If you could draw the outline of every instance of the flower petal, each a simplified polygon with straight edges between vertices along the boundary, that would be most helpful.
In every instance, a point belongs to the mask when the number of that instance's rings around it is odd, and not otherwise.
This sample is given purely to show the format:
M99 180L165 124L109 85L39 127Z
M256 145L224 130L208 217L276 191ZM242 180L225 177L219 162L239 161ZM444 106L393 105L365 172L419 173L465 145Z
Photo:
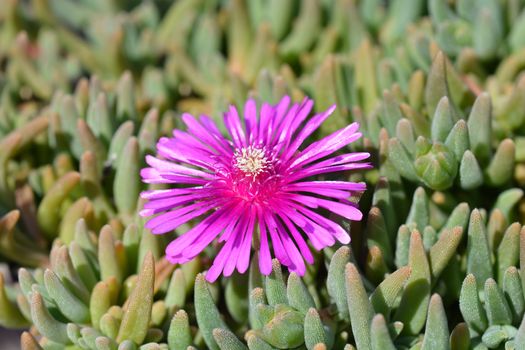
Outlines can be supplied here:
M268 238L265 219L261 209L259 207L258 212L258 218L260 234L260 239L259 262L259 269L263 275L268 275L272 272L272 267L271 256L269 248Z

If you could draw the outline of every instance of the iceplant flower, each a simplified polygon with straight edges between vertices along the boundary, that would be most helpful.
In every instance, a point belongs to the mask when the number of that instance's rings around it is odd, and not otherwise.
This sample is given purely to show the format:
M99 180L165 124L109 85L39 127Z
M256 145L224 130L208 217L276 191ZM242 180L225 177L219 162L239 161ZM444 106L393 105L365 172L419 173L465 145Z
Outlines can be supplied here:
M346 230L319 211L331 212L350 220L361 220L363 214L349 199L352 193L365 191L365 184L345 181L320 180L319 175L370 167L370 163L360 162L370 157L367 152L332 155L361 137L358 124L354 123L304 147L303 142L334 112L335 106L309 118L314 102L306 98L300 103L291 104L289 96L284 96L276 106L264 102L258 111L256 102L250 99L246 102L242 118L234 106L230 106L223 118L228 135L223 135L215 123L207 116L196 118L189 114L181 115L188 131L174 130L172 138L162 137L157 144L158 157L146 156L148 166L140 172L145 183L174 185L169 189L144 191L140 196L147 200L140 214L146 217L153 216L146 224L153 234L162 234L173 230L193 219L199 220L195 226L170 243L166 249L166 258L173 263L185 263L194 258L216 239L223 244L206 276L208 281L215 281L221 273L229 277L236 270L243 274L248 268L254 235L258 235L259 269L267 276L272 270L271 249L276 258L291 271L303 275L306 269L305 261L312 265L314 259L307 241L318 251L337 242L350 243L350 236Z

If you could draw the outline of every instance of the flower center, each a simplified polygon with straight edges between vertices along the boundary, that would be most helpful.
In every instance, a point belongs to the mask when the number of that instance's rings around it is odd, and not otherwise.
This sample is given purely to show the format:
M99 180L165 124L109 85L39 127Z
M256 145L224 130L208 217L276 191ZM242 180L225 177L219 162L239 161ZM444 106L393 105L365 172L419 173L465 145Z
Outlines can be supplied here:
M242 171L245 175L250 176L254 178L267 169L269 165L269 161L266 156L265 152L263 149L251 146L250 146L235 150L234 157L234 167Z

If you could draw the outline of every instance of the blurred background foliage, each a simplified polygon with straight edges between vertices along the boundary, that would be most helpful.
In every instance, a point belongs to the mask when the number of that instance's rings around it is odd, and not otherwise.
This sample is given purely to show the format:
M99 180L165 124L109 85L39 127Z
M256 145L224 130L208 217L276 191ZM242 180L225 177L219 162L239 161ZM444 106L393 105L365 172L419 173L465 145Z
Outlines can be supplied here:
M23 349L137 349L173 348L249 349L410 349L523 349L525 342L524 306L525 236L525 78L525 2L521 0L177 0L128 1L120 0L4 0L0 9L0 256L10 271L0 281L0 325L11 328L32 327L22 338ZM210 247L204 255L184 267L170 266L161 258L167 241L180 233L151 236L136 213L141 204L137 195L145 188L138 175L146 154L154 152L156 140L181 126L180 113L206 114L218 119L230 103L242 107L246 98L275 102L286 93L296 101L307 95L314 98L317 111L336 103L338 108L315 137L326 135L354 121L360 122L364 136L352 149L371 151L375 169L366 172L341 175L346 179L367 182L369 190L360 198L360 208L367 214L361 223L346 224L354 239L349 247L336 247L320 252L304 279L282 273L277 263L271 276L263 279L256 271L207 285L199 273L205 271L217 249Z

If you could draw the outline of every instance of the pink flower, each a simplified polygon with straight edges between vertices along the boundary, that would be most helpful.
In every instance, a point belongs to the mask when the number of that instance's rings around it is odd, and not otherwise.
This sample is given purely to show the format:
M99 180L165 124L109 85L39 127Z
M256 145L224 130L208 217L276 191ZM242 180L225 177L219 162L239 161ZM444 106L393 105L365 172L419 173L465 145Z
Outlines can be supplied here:
M266 276L271 272L271 248L278 261L302 276L306 269L305 262L314 263L307 239L316 250L333 245L336 240L344 244L350 243L350 235L340 225L319 213L319 209L324 209L350 220L361 220L363 214L348 199L352 193L365 191L365 184L342 181L316 180L318 175L370 167L369 163L357 162L369 158L369 153L348 153L331 156L362 136L358 131L359 125L355 123L303 148L301 144L334 112L335 106L308 119L314 103L309 99L290 105L290 98L286 95L275 107L264 102L258 112L255 100L247 100L244 109L244 119L240 117L236 108L231 105L223 120L230 137L224 136L210 117L202 116L198 119L188 114L181 116L188 131L173 130L173 138L161 138L157 145L158 157L146 156L148 166L140 172L144 182L174 184L170 189L145 191L140 196L148 200L140 214L144 216L158 215L150 219L145 226L154 234L162 234L173 230L192 219L201 218L194 227L170 243L166 249L166 258L173 263L184 263L190 261L215 239L223 245L206 275L207 280L213 282L222 273L229 277L236 268L242 274L248 269L253 237L259 234L259 269Z

